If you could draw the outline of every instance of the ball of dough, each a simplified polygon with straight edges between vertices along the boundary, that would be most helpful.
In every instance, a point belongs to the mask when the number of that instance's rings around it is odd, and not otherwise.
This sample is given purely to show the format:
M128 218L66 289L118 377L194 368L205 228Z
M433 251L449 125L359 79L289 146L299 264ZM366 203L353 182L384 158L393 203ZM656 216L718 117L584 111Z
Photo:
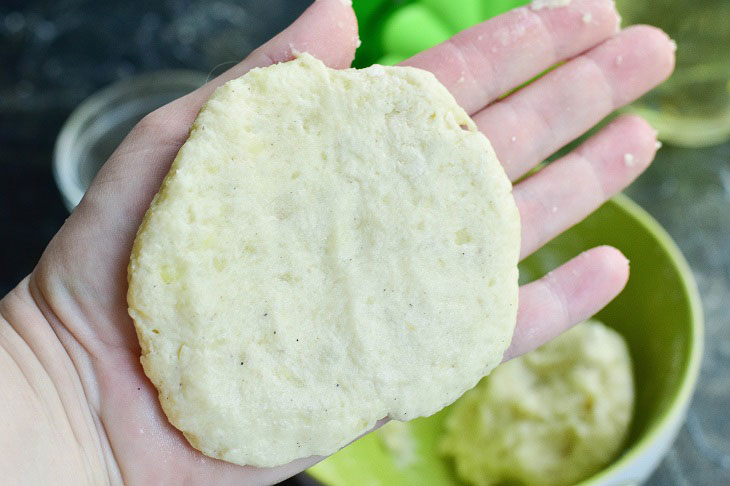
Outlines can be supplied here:
M446 434L441 444L443 453L453 456L458 474L466 482L480 486L507 484L566 486L574 484L597 472L611 461L620 450L627 435L634 408L634 390L631 363L626 344L618 333L596 321L586 321L539 349L501 365L457 403L446 421Z
M432 414L455 400L500 362L516 324L519 218L509 182L487 139L434 76L418 69L375 66L362 70L331 70L306 53L293 61L255 70L220 87L203 107L140 227L130 261L128 302L142 349L141 365L159 392L160 402L169 420L198 449L208 455L239 464L273 467L309 455L333 453L386 416L402 420Z

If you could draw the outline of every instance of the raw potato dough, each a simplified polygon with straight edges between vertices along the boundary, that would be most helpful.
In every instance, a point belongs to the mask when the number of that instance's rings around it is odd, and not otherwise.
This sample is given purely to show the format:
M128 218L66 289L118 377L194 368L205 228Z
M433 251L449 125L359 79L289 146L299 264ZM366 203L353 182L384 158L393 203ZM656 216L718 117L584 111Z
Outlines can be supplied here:
M396 420L392 420L380 428L377 433L384 447L390 454L397 468L404 469L419 461L418 444L412 434L407 422L401 422Z
M308 455L333 453L386 416L404 420L431 414L452 402L498 364L511 338L516 319L519 218L509 183L489 143L449 93L430 73L412 68L373 67L362 70L331 70L306 53L294 61L256 70L219 88L201 111L138 232L130 262L128 302L142 348L142 366L158 390L164 412L195 448L210 456L239 464L274 466Z
M569 486L597 472L611 461L620 450L628 432L634 406L634 390L631 363L626 344L618 333L596 321L587 321L537 350L503 364L458 402L446 421L447 432L441 445L444 453L454 458L458 475L466 482L480 486L507 484Z

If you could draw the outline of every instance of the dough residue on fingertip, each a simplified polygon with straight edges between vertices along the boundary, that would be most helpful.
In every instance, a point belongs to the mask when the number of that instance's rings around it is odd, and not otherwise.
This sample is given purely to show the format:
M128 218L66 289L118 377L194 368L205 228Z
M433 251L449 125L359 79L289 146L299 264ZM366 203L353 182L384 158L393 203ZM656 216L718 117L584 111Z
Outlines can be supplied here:
M536 11L544 9L553 9L565 7L571 4L572 0L533 0L530 4L530 8Z
M623 158L624 162L624 164L628 167L632 167L635 165L636 159L635 161L635 156L631 153L625 153Z

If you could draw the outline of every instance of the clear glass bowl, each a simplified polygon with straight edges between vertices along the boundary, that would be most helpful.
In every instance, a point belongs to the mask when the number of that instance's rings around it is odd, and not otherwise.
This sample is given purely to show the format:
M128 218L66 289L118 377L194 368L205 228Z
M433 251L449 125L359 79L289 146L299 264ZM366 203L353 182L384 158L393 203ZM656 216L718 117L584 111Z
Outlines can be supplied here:
M98 171L136 123L147 114L157 108L194 90L206 82L206 73L184 70L170 70L153 72L124 79L113 84L89 97L76 108L64 124L56 141L53 159L54 178L68 210L72 211L80 201Z

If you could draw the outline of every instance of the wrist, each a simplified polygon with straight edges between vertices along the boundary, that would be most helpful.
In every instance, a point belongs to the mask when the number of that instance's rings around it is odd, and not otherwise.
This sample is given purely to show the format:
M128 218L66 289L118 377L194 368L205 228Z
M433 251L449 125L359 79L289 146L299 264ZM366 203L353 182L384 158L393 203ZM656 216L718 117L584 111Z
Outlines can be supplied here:
M31 295L28 277L0 302L0 387L3 391L5 405L0 411L0 420L7 425L0 442L0 473L9 484L107 484L111 482L99 432L98 419L88 400L75 364L53 328Z

